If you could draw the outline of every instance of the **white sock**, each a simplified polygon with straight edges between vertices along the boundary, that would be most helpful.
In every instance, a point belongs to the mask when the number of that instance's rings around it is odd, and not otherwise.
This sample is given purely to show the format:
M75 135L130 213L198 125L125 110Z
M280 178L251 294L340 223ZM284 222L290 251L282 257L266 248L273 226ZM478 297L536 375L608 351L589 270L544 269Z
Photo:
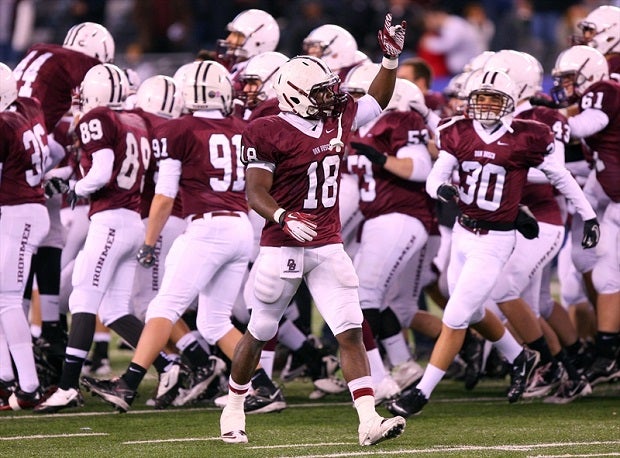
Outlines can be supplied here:
M437 385L442 379L446 372L429 363L426 368L422 378L417 385L417 387L427 399L429 399L434 389Z
M505 331L503 335L500 339L495 342L493 342L493 346L497 348L504 356L508 362L512 364L516 358L521 352L522 348L509 331Z
M259 363L261 367L262 367L269 378L272 379L273 369L275 358L275 351L262 350Z
M411 352L402 332L381 340L381 344L382 344L388 357L391 366L397 366L411 359Z
M378 385L385 377L386 373L381 356L379 350L376 348L371 350L367 350L367 354L371 372L371 374L374 385Z

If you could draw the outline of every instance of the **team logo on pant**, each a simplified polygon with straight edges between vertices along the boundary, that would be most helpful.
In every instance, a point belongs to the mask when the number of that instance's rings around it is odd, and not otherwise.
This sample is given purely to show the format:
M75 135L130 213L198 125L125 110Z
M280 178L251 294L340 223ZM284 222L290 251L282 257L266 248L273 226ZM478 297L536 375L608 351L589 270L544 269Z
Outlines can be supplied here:
M26 250L31 230L31 224L25 223L20 243L19 254L17 268L17 280L18 284L24 284L25 268L25 260Z
M114 242L116 229L110 228L107 236L105 245L103 250L100 255L94 270L92 285L98 287L99 285L100 278L104 263Z

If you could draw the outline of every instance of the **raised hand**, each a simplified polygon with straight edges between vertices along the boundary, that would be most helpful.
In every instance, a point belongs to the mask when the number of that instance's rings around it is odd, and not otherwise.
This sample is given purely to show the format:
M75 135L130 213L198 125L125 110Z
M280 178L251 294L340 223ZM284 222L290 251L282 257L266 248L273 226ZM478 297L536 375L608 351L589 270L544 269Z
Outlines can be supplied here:
M406 21L402 21L400 25L392 26L392 17L391 13L387 13L386 15L383 29L379 30L378 37L379 44L385 57L392 59L397 58L403 50L405 35L405 30L407 25Z

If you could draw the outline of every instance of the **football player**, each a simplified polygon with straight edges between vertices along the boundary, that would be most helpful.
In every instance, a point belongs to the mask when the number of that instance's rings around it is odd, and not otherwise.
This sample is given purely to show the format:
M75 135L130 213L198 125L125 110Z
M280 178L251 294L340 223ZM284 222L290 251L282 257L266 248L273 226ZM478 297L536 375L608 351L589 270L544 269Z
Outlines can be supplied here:
M268 221L263 230L259 255L252 268L256 279L246 284L252 312L246 333L235 349L229 381L228 402L220 418L221 440L230 443L246 443L244 401L251 386L251 379L263 346L276 334L279 322L299 285L304 277L320 312L338 340L343 371L359 417L358 437L361 446L371 445L400 435L406 426L403 417L384 419L376 412L372 381L362 339L361 325L363 318L357 292L358 281L352 262L343 249L338 212L338 187L344 147L352 129L375 118L391 99L398 60L403 48L406 24L391 25L391 14L387 14L384 27L379 33L379 41L385 57L381 68L365 96L356 101L338 90L339 78L322 60L312 56L297 56L282 66L274 84L283 114L259 118L247 126L242 138L243 160L247 165L246 175L248 203Z
M585 374L592 386L620 377L620 364L618 360L620 353L620 249L618 238L620 230L620 188L618 184L618 143L620 139L620 122L617 115L620 101L620 83L609 78L609 69L604 55L593 47L578 45L564 51L558 56L552 74L554 78L553 96L557 102L577 103L578 113L568 118L572 136L584 140L592 155L593 175L610 201L602 217L601 233L602 241L592 273L592 280L597 293L596 306L597 320L596 349L597 358Z
M100 316L102 323L115 331L129 343L136 345L143 325L130 311L130 300L136 263L134 253L139 247L145 230L140 217L140 186L151 152L147 125L138 115L121 111L129 86L125 73L114 64L99 64L88 71L80 87L80 105L83 113L76 127L82 152L81 165L86 173L69 192L67 198L71 206L80 198L90 197L90 224L84 247L78 254L72 280L73 290L68 301L72 318L65 358L58 388L51 397L36 406L35 413L53 413L65 408L81 406L83 401L79 388L79 376L94 337L96 314Z
M0 222L0 338L3 342L2 365L0 372L0 410L17 410L34 407L41 399L42 395L36 370L28 321L22 307L22 300L33 255L49 229L50 223L48 213L44 205L45 199L41 181L50 160L50 151L43 113L37 99L18 96L17 83L9 67L0 62L0 211L2 216ZM17 384L11 369L11 356L17 371Z
M511 384L508 393L508 402L515 402L520 398L539 359L538 352L522 348L494 314L488 311L485 306L506 262L514 249L516 237L515 230L522 190L530 167L537 167L543 171L551 183L570 199L583 217L591 223L584 232L583 245L590 248L598 244L599 230L595 214L578 185L567 170L553 160L554 137L549 127L536 121L513 119L518 93L515 83L502 70L483 71L468 100L468 117L454 117L440 127L438 143L441 152L426 181L426 190L432 197L447 201L458 198L460 215L453 231L448 277L450 295L442 319L442 330L421 381L399 399L387 406L392 413L408 416L421 411L462 345L467 327L471 325L495 345L512 365ZM459 173L459 187L450 183L454 169Z

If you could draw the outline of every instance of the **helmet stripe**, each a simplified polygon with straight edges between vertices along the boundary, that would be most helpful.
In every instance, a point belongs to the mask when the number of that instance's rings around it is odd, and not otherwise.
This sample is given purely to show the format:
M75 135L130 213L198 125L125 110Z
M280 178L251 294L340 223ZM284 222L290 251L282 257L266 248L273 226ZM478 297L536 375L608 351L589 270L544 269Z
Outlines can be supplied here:
M168 111L166 108L166 103L168 99L169 95L169 89L170 83L167 78L163 78L164 84L164 96L162 101L162 105L160 110L163 112L170 112L172 108L172 105Z
M110 82L111 80L111 91L110 100L107 102L111 103L115 102L115 98L116 86L115 82L114 73L111 67L104 64L104 68L108 71Z
M80 30L86 26L87 25L83 23L75 26L71 28L65 40L64 44L72 46L74 45Z

